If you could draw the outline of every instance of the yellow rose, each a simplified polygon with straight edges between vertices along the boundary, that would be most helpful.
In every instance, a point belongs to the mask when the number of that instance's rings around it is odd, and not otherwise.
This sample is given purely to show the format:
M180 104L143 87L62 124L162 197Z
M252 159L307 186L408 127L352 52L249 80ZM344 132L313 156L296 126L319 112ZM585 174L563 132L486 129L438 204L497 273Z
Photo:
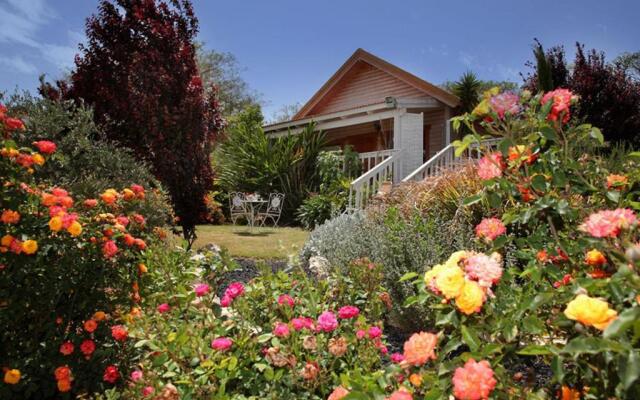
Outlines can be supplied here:
M465 283L465 278L463 270L459 267L445 267L444 270L436 276L435 281L436 286L443 294L447 298L456 298L460 293Z
M426 285L429 286L433 279L434 279L445 269L445 265L439 264L435 266L430 270L425 273L424 280Z
M4 377L4 381L5 383L13 385L18 383L19 382L21 378L21 374L19 370L17 369L11 369L6 371Z
M51 218L48 224L51 231L57 232L61 230L63 225L61 217L56 216L56 217Z
M593 326L600 330L604 330L617 316L617 311L610 309L608 303L604 301L590 297L581 293L575 299L568 303L564 313L567 318L577 321L588 326Z
M465 314L469 315L475 312L479 312L485 300L485 293L477 282L469 280L466 280L462 290L459 295L455 300L458 309Z
M80 235L82 231L82 227L80 223L76 221L75 221L67 228L67 232L72 236L76 237Z
M409 380L412 385L416 387L420 387L422 385L423 379L421 375L415 373L410 375Z
M489 113L489 104L488 100L483 100L473 109L472 114L478 116L483 116Z
M37 241L33 240L26 240L26 241L22 243L22 249L25 254L30 255L35 253L38 249L38 245Z
M461 250L463 251L458 251L451 254L451 255L445 264L445 266L449 267L453 267L458 266L461 260L466 257L467 253L467 251Z
M37 153L35 153L32 155L32 159L34 163L40 166L41 166L45 163L45 159L44 158L41 154Z

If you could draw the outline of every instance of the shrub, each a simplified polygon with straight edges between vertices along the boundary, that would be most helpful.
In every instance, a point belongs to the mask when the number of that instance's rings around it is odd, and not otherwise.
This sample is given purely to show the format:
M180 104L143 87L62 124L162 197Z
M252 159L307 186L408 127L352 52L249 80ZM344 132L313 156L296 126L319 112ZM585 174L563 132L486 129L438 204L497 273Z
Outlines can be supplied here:
M68 101L60 102L35 98L26 94L12 96L8 106L14 113L24 116L26 129L12 135L18 146L29 146L34 142L42 140L54 141L58 149L38 171L39 180L64 187L76 196L83 198L89 198L110 188L121 188L135 183L148 188L145 198L137 204L140 213L147 216L147 224L151 227L167 225L173 223L173 214L166 195L160 184L151 173L147 165L134 157L131 152L103 140L103 134L93 121L91 110Z
M307 276L296 271L273 273L265 268L260 276L248 283L234 282L223 287L225 274L236 267L212 253L189 258L188 253L172 255L163 251L147 260L150 270L158 273L159 280L166 279L161 288L148 298L149 312L134 322L132 333L138 340L136 346L143 350L136 378L122 396L126 398L145 398L144 393L175 393L175 398L295 398L324 399L340 381L342 374L348 371L370 371L380 366L387 350L381 336L383 330L369 328L380 325L379 318L386 307L379 284L381 273L380 267L363 260L353 266L354 274L348 277L334 275L327 281L311 281ZM180 266L175 274L176 261Z
M137 184L119 191L106 190L99 200L84 200L59 187L51 187L48 182L39 180L40 174L51 158L55 158L56 144L48 141L35 142L38 152L28 147L19 147L9 137L24 128L21 121L5 114L6 109L0 105L0 135L4 138L0 155L0 174L3 178L1 197L0 248L0 324L3 328L0 334L0 365L9 369L0 388L0 396L4 399L34 399L59 397L61 391L79 394L96 391L122 382L121 378L128 370L132 354L132 346L123 322L139 313L140 292L145 268L140 257L151 237L144 216L139 214L137 205L147 190Z
M318 156L325 143L324 134L316 131L313 123L296 135L290 134L276 138L267 138L262 129L263 118L259 107L250 107L231 119L225 138L220 142L213 156L218 182L222 190L229 192L257 192L268 198L270 192L280 192L285 194L285 206L283 210L283 218L285 222L291 222L297 209L310 193L319 191L319 178L317 166Z
M630 170L608 171L602 167L608 163L591 154L578 155L590 141L602 145L603 137L598 129L586 124L576 126L569 123L575 99L569 91L561 90L534 96L525 92L519 99L497 93L490 96L487 107L456 119L474 133L456 144L461 152L471 143L482 143L477 127L502 139L497 150L486 149L477 167L478 176L483 177L483 191L465 200L467 204L483 201L490 205L490 213L502 218L485 218L475 229L477 250L460 249L443 262L434 265L423 275L407 274L405 280L418 276L415 282L420 294L406 300L407 304L422 303L432 309L439 332L438 359L433 365L405 371L418 374L431 385L411 389L414 394L436 399L452 392L458 399L473 396L499 398L547 398L558 395L564 398L638 398L640 371L637 367L640 278L637 271L640 259L637 204L639 171L636 153L625 164ZM531 375L518 378L509 367L520 364L540 366ZM505 246L514 246L515 262L504 265ZM542 385L526 384L537 380L545 368L551 373ZM465 386L473 377L473 370L484 386ZM388 377L398 372L390 369Z

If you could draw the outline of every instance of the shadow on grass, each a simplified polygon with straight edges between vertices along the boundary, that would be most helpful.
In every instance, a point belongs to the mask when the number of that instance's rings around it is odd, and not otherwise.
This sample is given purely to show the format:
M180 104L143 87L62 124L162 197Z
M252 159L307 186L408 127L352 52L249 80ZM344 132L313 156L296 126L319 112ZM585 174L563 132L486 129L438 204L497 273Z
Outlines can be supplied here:
M247 230L243 231L233 231L232 233L235 235L246 237L264 237L275 234L275 232L273 231L254 231Z

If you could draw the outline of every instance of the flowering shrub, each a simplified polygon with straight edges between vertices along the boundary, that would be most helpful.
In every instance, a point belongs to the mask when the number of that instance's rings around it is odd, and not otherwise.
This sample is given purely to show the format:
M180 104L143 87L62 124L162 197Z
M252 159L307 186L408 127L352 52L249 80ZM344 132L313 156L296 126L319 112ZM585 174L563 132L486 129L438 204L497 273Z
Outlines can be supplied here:
M438 345L439 374L423 370L421 378L434 382L428 394L452 392L457 399L507 398L533 396L572 398L635 398L639 396L640 354L637 332L640 327L640 278L637 273L640 257L637 209L639 171L636 154L631 154L623 171L606 171L604 160L583 151L602 143L602 136L596 127L571 124L571 108L579 100L567 90L560 89L533 97L525 91L521 97L490 92L473 113L457 118L455 125L465 124L472 134L457 143L457 151L462 153L472 142L482 145L487 134L501 139L496 148L486 148L477 166L477 175L484 180L484 191L465 200L468 205L481 202L487 206L489 216L476 226L477 244L484 252L460 251L453 253L447 262L433 266L416 283L422 293L406 301L429 304L436 315L436 328L442 340ZM554 383L542 387L528 384L521 374L510 373L509 366L535 362L545 365ZM514 246L516 261L510 266L501 265L506 246ZM417 274L408 274L404 279L413 279Z
M60 187L50 187L40 181L39 170L58 149L54 142L44 140L33 143L34 148L18 147L10 137L25 126L6 114L6 109L0 105L0 134L3 138L0 154L0 171L2 190L0 201L0 324L3 328L0 334L0 364L5 372L3 382L0 386L0 397L4 399L53 398L59 392L85 393L121 382L119 376L127 371L132 348L124 321L134 317L140 312L141 284L146 267L139 260L150 238L144 216L135 212L136 204L145 194L145 189L137 184L119 191L113 189L103 192L99 199L79 199Z
M382 314L390 305L380 286L380 266L361 259L350 267L355 271L351 277L333 274L323 281L311 281L303 272L275 273L265 270L261 276L247 283L233 282L224 286L224 275L235 267L226 260L208 254L209 271L204 271L205 284L198 273L191 274L186 271L182 281L169 292L158 292L146 297L148 301L158 303L143 317L135 320L129 334L137 339L136 346L144 351L139 366L142 378L135 380L130 377L131 385L124 398L143 398L149 393L161 393L170 382L182 398L238 398L243 395L263 398L277 395L283 398L326 398L340 382L341 373L348 371L366 373L377 369L390 358L383 337Z

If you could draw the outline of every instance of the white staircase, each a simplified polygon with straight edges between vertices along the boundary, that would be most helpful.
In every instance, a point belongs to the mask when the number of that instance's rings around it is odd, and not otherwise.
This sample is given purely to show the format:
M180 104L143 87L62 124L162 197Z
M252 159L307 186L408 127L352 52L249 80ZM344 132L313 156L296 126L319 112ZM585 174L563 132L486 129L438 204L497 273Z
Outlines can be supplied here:
M470 160L475 160L481 158L483 149L494 148L500 139L484 140L481 145L473 144L459 156L455 156L455 149L452 143L448 145L411 173L403 178L402 171L402 150L386 150L382 152L362 153L360 158L366 171L355 180L351 182L349 196L349 209L363 209L369 201L379 190L383 182L394 184L401 182L418 181L441 174L443 171L465 165ZM370 160L365 163L365 159ZM374 153L382 153L377 155Z
M359 177L351 182L349 194L349 209L363 209L371 198L376 194L384 182L398 183L402 176L401 166L402 156L402 150L386 150L387 154L385 154L381 162L364 165L369 168ZM369 153L363 153L364 156Z

